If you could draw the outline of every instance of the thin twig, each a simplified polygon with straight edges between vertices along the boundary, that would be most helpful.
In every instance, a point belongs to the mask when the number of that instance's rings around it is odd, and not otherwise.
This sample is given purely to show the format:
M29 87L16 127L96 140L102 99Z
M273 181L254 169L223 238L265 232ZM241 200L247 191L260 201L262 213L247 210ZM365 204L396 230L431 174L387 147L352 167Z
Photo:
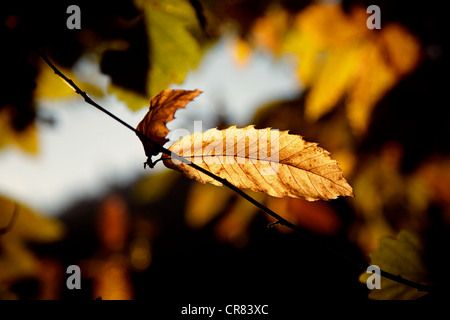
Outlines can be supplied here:
M359 268L361 272L367 271L368 264L360 263L320 242L306 235L302 229L285 219L232 184L227 180L220 177L190 161L186 158L182 157L158 144L142 133L95 102L70 79L65 76L48 58L43 51L36 51L42 59L53 69L54 73L60 77L78 94L84 98L85 102L93 106L103 112L129 129L143 139L153 144L158 151L178 160L184 163L214 179L230 189L269 215L276 219L274 224L279 224L289 228L297 232L305 238L309 240L313 243L344 259ZM433 288L430 286L419 284L403 278L403 277L381 270L381 276L416 289L422 291L431 292Z

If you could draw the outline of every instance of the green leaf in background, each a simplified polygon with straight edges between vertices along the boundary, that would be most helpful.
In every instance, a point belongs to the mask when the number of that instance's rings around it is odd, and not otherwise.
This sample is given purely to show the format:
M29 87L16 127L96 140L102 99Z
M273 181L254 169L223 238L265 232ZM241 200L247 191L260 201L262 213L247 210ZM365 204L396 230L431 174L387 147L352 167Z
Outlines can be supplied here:
M196 67L202 56L203 52L201 44L201 40L203 32L198 21L195 11L188 0L137 0L135 5L143 11L148 34L148 42L150 50L149 63L150 61L150 68L147 78L147 94L151 97L168 88L169 84L180 84L184 79L188 71Z

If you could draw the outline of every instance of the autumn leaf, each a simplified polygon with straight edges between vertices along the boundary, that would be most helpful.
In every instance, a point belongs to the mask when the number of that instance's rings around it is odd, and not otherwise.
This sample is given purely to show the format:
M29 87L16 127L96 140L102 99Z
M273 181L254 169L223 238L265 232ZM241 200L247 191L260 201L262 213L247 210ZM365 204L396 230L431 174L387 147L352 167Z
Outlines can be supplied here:
M353 196L353 190L344 178L343 174L336 161L330 158L329 152L320 147L315 143L305 142L301 136L290 134L286 131L273 130L269 128L257 130L252 126L239 129L233 126L225 130L211 129L203 133L197 133L183 138L172 145L169 150L222 178L227 180L236 187L265 193L277 197L287 196L297 198L303 198L310 201L321 199L333 199L339 196ZM188 177L193 178L203 183L222 184L216 180L182 162L163 154L164 164L168 167L179 171Z
M423 260L424 252L424 246L417 234L405 230L401 231L396 239L386 237L381 239L379 249L370 254L370 263L378 266L385 271L395 275L399 275L408 280L418 283L425 284L429 284L427 270ZM383 277L381 279L381 289L373 289L369 294L369 298L379 300L402 300L417 299L427 293ZM364 273L359 278L360 282L365 284L370 274Z
M174 119L174 114L176 110L183 108L191 101L201 93L200 89L191 91L187 90L175 90L169 89L161 92L150 100L150 106L149 110L142 121L137 125L137 130L142 133L153 141L161 146L165 144L168 140L166 137L170 130L165 126L168 122ZM150 157L159 153L155 146L150 142L143 139L138 135L142 142L147 156Z

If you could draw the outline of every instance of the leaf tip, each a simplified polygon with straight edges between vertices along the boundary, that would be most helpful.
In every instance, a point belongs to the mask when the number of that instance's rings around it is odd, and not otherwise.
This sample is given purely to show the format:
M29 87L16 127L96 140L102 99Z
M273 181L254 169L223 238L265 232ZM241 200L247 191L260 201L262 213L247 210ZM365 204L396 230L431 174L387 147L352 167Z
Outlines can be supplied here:
M193 99L195 98L202 94L203 92L204 91L198 89L190 90L189 90L177 89L183 92L190 93L190 96L191 100L195 100Z

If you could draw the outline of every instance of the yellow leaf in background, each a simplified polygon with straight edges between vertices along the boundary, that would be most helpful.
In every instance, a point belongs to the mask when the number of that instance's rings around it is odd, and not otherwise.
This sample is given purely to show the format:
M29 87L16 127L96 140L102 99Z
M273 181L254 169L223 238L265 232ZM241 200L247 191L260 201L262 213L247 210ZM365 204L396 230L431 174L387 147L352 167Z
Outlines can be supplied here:
M306 98L305 115L308 119L314 121L333 109L351 86L357 75L359 67L359 53L360 39L368 33L365 24L366 18L360 8L356 8L349 15L345 14L339 5L331 4L314 4L305 9L296 16L296 23L286 38L284 50L295 54L299 60L298 73L303 85L310 90Z
M410 72L417 64L420 58L420 49L418 39L414 36L403 26L397 23L391 23L383 27L378 40L380 51L386 53L383 55L386 65L388 65L396 75L403 75Z
M353 151L354 150L350 150L343 148L342 148L336 152L333 153L333 155L334 159L338 162L340 167L344 173L345 176L350 177L352 176L355 166L357 163L357 158Z
M355 62L358 58L357 51L339 52L330 52L325 58L326 61L320 70L312 86L312 89L306 97L305 114L308 120L315 121L328 112L333 109L349 88L355 77Z
M154 173L145 177L135 184L132 192L133 196L133 200L140 204L145 204L154 202L158 200L169 192L174 186L177 182L178 175L174 172L169 170L170 171L165 171Z
M282 49L283 51L292 53L297 58L298 62L297 72L302 84L305 88L309 88L315 81L315 79L319 74L316 60L321 60L317 53L319 50L320 46L312 35L306 33L301 35L297 29L291 29L286 36Z
M364 132L367 127L372 111L375 105L400 79L403 76L415 68L419 60L420 47L417 40L404 28L400 25L391 23L384 27L377 38L372 41L365 43L361 50L361 55L359 59L361 66L357 77L348 94L347 107L347 113L349 122L356 132L360 133Z
M293 53L297 59L299 63L297 70L300 81L301 80L303 87L310 87L314 83L320 69L318 67L322 62L322 57L318 56L319 52L323 51L323 42L316 34L316 32L311 32L307 31L310 19L316 20L319 18L314 18L317 14L317 8L313 5L304 10L294 18L294 23L287 31L286 35L282 44L281 51L286 52Z
M25 151L31 154L36 154L38 151L38 143L37 132L36 128L34 124L29 125L25 130L19 132L11 127L11 116L10 112L8 108L3 108L0 112L0 149L10 145L16 146Z
M302 35L307 34L313 38L323 50L338 49L344 49L350 45L354 45L356 40L366 36L370 31L366 26L367 15L364 8L360 7L354 7L349 14L345 13L340 4L330 3L319 3L312 4L300 12L296 17L296 27Z
M2 240L0 243L0 248L2 249L2 253L0 256L0 267L1 271L0 278L0 282L7 283L11 283L24 277L35 275L39 266L36 256L21 243L17 242Z
M127 89L121 86L110 83L108 86L107 93L116 95L117 99L125 103L130 110L135 111L139 110L144 107L148 105L148 98L140 93Z
M186 204L186 224L193 228L200 228L215 220L219 220L215 223L214 230L215 234L218 239L225 242L231 243L239 247L245 246L247 240L247 236L248 227L252 219L259 209L255 206L244 199L235 195L232 191L226 188L219 188L216 186L208 184L203 184L194 182L190 186ZM261 203L265 200L265 194L249 191L248 194Z
M288 13L284 10L280 8L272 8L263 16L257 19L254 24L251 31L252 41L258 46L262 47L269 50L275 54L279 54L282 44L282 40L288 28Z
M382 55L376 43L368 42L359 51L360 54L357 60L363 62L357 76L354 80L351 87L349 87L348 97L346 101L346 109L348 121L357 133L362 133L366 128L372 111L375 104L386 92L390 88L395 84L396 80L395 75L384 62Z
M14 202L0 195L0 227L7 225L16 206L18 206L18 215L12 230L2 236L1 240L10 237L17 237L24 241L51 242L60 239L63 234L63 225L58 220L40 215L28 208Z
M398 235L396 239L386 237L381 239L379 248L370 254L370 264L379 266L381 269L394 275L398 275L408 280L421 284L430 285L427 270L423 260L424 258L424 247L421 239L414 233L403 230ZM381 277L381 289L372 289L369 294L369 298L377 300L410 300L419 298L426 293L383 277ZM365 283L371 274L363 272L360 276L360 282Z
M186 216L185 216L187 225L193 228L199 228L204 226L219 214L230 200L233 194L230 190L211 185L198 183L192 183L190 187L186 203Z
M30 276L37 272L39 265L36 257L27 247L27 242L51 242L60 239L63 235L64 230L62 225L58 220L41 216L31 210L4 197L0 196L0 228L6 227L10 222L15 211L16 217L8 231L0 236L0 281L7 281L11 282L25 276Z
M355 229L354 236L363 253L372 252L377 246L381 236L393 235L396 229L407 227L413 230L421 231L425 224L429 202L429 193L422 181L416 175L403 175L398 169L401 155L401 146L396 144L388 145L383 147L382 152L378 155L366 160L366 165L353 180L354 191L358 195L352 202L360 222L359 228Z
M227 180L238 188L261 192L277 197L282 197L286 196L305 199L311 201L322 199L334 199L340 196L353 196L353 190L344 178L341 170L335 160L331 159L328 152L315 143L305 142L301 136L290 134L286 131L279 132L268 128L258 130L251 126L239 129L234 126L224 130L211 129L203 133L197 133L183 138L173 144L169 149L174 153L185 158L222 178ZM163 155L165 165L203 183L210 183L222 186L220 182L181 162Z
M215 233L218 239L234 244L235 246L242 247L246 245L248 240L248 228L253 218L259 210L258 208L240 196L225 215L217 224L215 227ZM249 192L248 194L257 201L262 202L264 197L263 193Z
M238 38L230 45L234 46L230 49L232 49L232 53L234 57L235 62L240 66L243 66L247 64L250 58L251 53L251 49L248 43L242 39Z
M291 52L299 59L298 73L304 87L309 89L306 99L305 116L310 120L315 121L333 109L341 99L346 98L347 115L349 123L357 134L361 134L365 132L374 106L404 75L412 71L417 65L420 55L420 45L417 39L402 26L395 23L387 23L381 30L373 31L366 27L367 15L363 7L354 7L348 14L344 12L340 4L331 4L321 3L311 5L298 14L294 26L289 32L285 39L283 51Z
M52 69L45 64L41 63L38 74L36 78L36 87L34 91L34 96L36 99L43 98L54 98L71 97L75 97L74 92L60 77L56 76ZM57 66L59 70L65 74L70 80L73 75L69 69Z

